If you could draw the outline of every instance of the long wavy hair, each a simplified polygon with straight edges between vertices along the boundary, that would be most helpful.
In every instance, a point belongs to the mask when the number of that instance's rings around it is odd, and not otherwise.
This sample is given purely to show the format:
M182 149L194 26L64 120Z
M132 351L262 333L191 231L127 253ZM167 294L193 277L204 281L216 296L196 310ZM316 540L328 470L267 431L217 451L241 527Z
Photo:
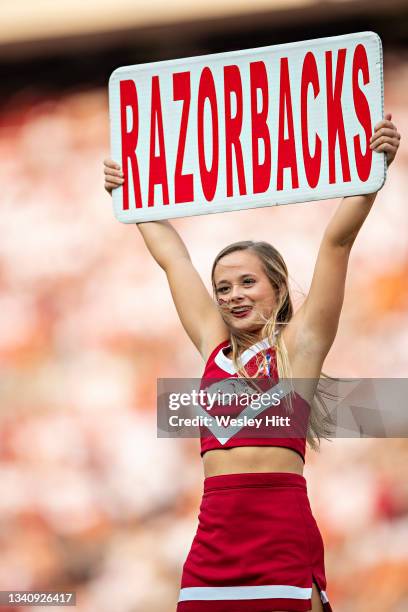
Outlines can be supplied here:
M213 263L211 275L214 297L218 298L214 280L215 269L219 261L224 257L234 252L248 250L257 255L276 295L276 306L269 318L265 318L262 330L262 338L268 339L270 345L275 346L277 363L277 371L280 379L293 379L288 354L281 331L292 319L294 312L289 287L287 267L283 258L276 248L267 242L259 241L241 241L229 245L219 252ZM319 450L321 438L329 439L332 433L333 421L323 396L332 397L327 391L319 390L319 384L312 402L307 434L307 442L312 449ZM232 353L232 360L239 376L248 378L248 374L240 359L242 352L251 345L256 343L259 332L246 332L229 327ZM335 380L321 372L321 378ZM258 371L262 364L258 363Z

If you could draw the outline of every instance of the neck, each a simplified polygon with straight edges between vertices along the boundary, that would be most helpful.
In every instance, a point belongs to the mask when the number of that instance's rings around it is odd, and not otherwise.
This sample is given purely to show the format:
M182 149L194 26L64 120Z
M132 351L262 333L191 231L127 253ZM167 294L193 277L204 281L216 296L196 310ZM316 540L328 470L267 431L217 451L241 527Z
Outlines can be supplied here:
M236 334L235 337L238 342L240 346L241 352L247 349L256 344L264 339L264 335L262 333L262 329L258 332L252 332L244 335Z
M234 335L240 346L240 352L241 352L254 345L268 338L265 334L263 328L262 328L253 332L249 332L242 334L238 333ZM274 343L278 334L280 330L275 328L272 339L272 345Z

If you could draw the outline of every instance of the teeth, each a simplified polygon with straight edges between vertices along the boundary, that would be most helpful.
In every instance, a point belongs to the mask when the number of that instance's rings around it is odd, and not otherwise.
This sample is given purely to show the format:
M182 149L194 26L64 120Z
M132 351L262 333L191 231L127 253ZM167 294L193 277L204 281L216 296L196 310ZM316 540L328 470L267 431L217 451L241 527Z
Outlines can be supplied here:
M240 307L234 308L233 307L232 312L243 312L250 309L250 307L244 306L246 307Z

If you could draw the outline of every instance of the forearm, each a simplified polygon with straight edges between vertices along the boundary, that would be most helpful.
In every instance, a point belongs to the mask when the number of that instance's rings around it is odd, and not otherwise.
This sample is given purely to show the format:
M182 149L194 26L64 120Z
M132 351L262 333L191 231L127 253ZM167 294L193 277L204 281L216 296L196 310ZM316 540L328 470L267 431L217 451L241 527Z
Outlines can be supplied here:
M334 215L330 221L326 229L324 239L335 246L341 246L352 245L358 233L369 213L372 207L376 197L377 193L372 194L353 196L343 198Z
M174 227L167 221L154 221L150 222L138 223L137 226L150 253L162 269L166 270L174 260L181 257L190 258L188 251L182 239Z

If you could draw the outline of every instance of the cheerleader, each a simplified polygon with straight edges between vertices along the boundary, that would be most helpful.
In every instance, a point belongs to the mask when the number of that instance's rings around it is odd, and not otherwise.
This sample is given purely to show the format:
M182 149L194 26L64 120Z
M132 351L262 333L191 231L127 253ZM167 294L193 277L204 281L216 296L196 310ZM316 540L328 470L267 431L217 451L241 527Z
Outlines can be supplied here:
M308 423L307 432L298 436L255 437L235 436L221 441L209 431L202 432L201 447L205 477L197 530L183 569L177 612L330 612L324 564L323 541L310 507L303 471L306 443L313 449L326 434L323 412L316 408L316 385L337 332L351 248L376 198L376 193L343 198L326 229L320 246L308 295L299 309L294 312L289 292L287 267L279 252L267 242L242 241L227 246L217 255L212 268L213 299L193 265L185 244L169 221L142 222L137 225L149 252L166 274L180 321L205 363L202 385L205 389L211 379L238 378L302 379L310 382L291 401L292 414L306 416ZM385 153L388 167L394 159L399 146L400 136L389 114L376 126L369 145L374 153ZM107 158L104 163L105 189L110 193L125 181L119 164Z

